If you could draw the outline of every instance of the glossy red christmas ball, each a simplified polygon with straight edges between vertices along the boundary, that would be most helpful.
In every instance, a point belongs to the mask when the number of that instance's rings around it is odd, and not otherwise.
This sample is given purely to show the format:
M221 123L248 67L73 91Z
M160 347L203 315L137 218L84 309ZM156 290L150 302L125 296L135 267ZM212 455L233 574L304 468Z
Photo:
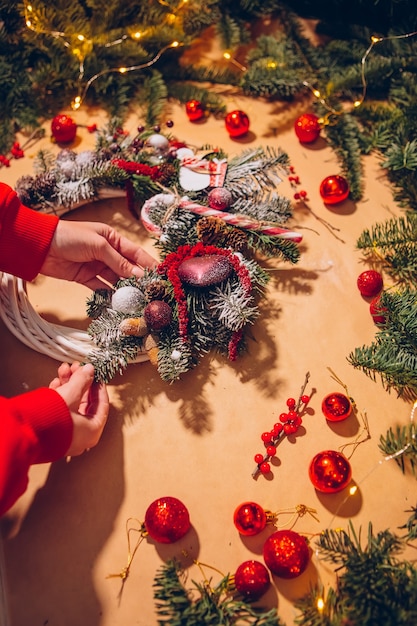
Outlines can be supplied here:
M193 99L187 102L185 106L187 116L190 121L197 121L203 118L205 114L205 110L204 107L200 101Z
M248 115L244 112L240 110L235 110L226 114L225 123L226 129L229 134L232 138L236 137L240 137L246 134L249 130L250 125L250 121Z
M325 178L320 185L320 194L325 203L330 204L337 204L342 202L348 198L349 194L349 186L347 180L343 177L339 175L333 175Z
M372 299L369 307L373 320L376 325L385 325L387 320L386 317L387 311L386 307L382 306L380 300L380 295L379 295Z
M168 544L176 542L184 536L189 530L191 526L189 512L183 503L175 497L161 497L153 502L148 508L145 514L144 525L150 537L159 543Z
M309 467L309 476L312 483L317 490L324 493L335 493L341 491L349 484L352 475L350 463L344 455L337 451L332 450L328 450L318 453L312 460Z
M319 118L315 115L311 113L305 113L296 119L294 126L295 133L301 143L311 143L315 141L320 135L321 127L319 122Z
M148 327L153 330L159 331L167 327L171 323L172 317L172 310L170 305L164 301L160 300L153 300L146 305L143 312L144 318Z
M337 422L345 419L352 413L352 405L350 399L342 393L337 392L326 395L322 402L322 412L328 421Z
M233 201L232 193L227 189L223 187L217 187L212 189L209 193L207 197L210 208L222 211L230 207Z
M234 513L234 523L239 533L245 536L253 536L261 532L265 527L267 523L267 517L263 508L259 504L249 501L243 503L237 507Z
M271 583L269 573L266 567L258 561L254 560L249 560L242 563L237 569L234 575L234 581L236 589L248 600L254 601L260 598L268 589Z
M75 121L69 116L63 114L55 116L51 123L51 129L52 135L56 142L61 143L70 143L75 139L77 128Z
M360 292L362 296L367 297L373 297L378 295L383 287L383 280L382 275L378 272L374 270L366 270L359 275L357 279L357 285Z
M264 545L263 552L265 563L272 573L282 578L295 578L304 572L309 562L309 550L306 539L302 536L295 532L290 530L279 530L269 536Z

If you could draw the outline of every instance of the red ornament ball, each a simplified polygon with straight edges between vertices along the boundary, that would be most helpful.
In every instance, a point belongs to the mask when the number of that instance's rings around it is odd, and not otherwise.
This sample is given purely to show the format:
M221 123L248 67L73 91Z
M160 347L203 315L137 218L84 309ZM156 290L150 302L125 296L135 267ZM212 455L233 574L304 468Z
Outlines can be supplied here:
M345 419L352 413L352 405L350 399L342 393L337 392L326 395L322 402L322 412L328 421L337 422Z
M223 187L217 187L210 191L207 197L210 208L217 210L222 211L230 207L233 201L232 193L227 189Z
M225 123L226 129L230 137L234 138L243 136L249 131L250 121L248 115L244 112L240 110L235 110L226 114Z
M150 537L159 543L168 544L174 543L183 537L188 532L191 527L189 512L183 503L175 497L161 497L153 502L148 508L145 514L144 526Z
M317 490L324 493L335 493L344 489L350 481L352 473L350 464L344 455L337 451L332 450L328 450L318 453L312 460L309 467L309 476L312 483Z
M249 501L243 503L236 508L233 519L235 526L239 532L241 534L245 536L253 536L258 534L266 527L267 521L267 517L263 508L259 504Z
M205 114L205 110L204 107L200 101L194 99L187 101L185 107L187 116L190 121L197 121L203 118Z
M254 560L249 560L242 563L237 569L234 575L234 583L236 588L247 600L254 601L260 598L268 589L271 583L269 573L266 567L258 561Z
M297 137L301 143L311 143L315 141L320 135L321 127L319 122L319 118L315 115L310 113L305 113L296 119L294 126L295 133Z
M169 326L172 320L172 310L169 304L161 300L154 300L149 302L144 309L143 314L145 320L148 327L153 330L158 331Z
M369 307L371 315L375 324L378 325L384 326L387 320L386 317L387 310L386 307L382 306L380 300L380 295L379 295L372 299Z
M366 270L359 275L357 279L357 285L360 292L362 296L367 297L373 297L378 295L383 287L383 280L382 275L378 272L374 270Z
M347 180L343 177L339 175L333 175L325 178L320 185L320 194L325 203L333 205L340 203L347 199L349 195L349 186Z
M70 143L75 139L77 128L75 121L69 116L62 114L54 117L51 123L51 129L52 135L56 142L61 143Z
M272 573L282 578L288 579L297 577L305 571L309 561L309 550L306 539L294 531L288 530L278 530L267 539L264 545L263 554L266 565Z

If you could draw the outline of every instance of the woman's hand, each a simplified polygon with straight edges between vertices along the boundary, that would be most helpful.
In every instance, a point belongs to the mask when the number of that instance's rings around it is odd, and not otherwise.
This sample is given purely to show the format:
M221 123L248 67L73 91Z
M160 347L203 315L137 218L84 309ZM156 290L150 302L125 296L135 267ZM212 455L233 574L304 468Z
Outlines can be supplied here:
M41 274L52 277L80 283L93 290L106 288L106 284L99 277L103 278L108 283L113 284L120 278L127 278L133 276L139 277L143 276L143 267L156 267L157 261L144 250L109 226L103 223L87 222L79 222L60 220L57 227L47 256L40 271Z
M70 410L73 422L73 435L71 444L67 452L68 456L76 456L95 446L99 441L106 423L109 411L109 399L105 385L94 382L94 367L90 364L82 366L78 363L71 364L63 363L58 369L58 376L50 383L49 387L55 390L63 399Z

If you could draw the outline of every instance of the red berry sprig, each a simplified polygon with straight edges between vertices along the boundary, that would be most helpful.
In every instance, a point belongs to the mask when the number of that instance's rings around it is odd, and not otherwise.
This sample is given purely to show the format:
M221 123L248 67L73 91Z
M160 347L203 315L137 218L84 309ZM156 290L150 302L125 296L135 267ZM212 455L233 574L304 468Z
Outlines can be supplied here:
M304 393L311 374L307 372L297 401L293 398L288 398L286 402L288 411L280 414L279 418L279 422L275 423L272 429L263 433L261 437L266 449L264 454L258 453L254 458L256 466L251 475L255 478L259 473L266 474L270 473L271 467L269 461L275 456L278 444L288 435L295 434L298 430L302 423L302 414L310 400L310 396Z

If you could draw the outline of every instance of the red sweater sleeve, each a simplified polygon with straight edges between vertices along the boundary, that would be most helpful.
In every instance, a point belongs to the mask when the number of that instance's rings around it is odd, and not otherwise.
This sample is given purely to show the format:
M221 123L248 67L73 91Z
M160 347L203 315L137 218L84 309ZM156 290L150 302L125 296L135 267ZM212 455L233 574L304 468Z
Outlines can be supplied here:
M0 182L0 270L30 281L38 274L42 266L50 246L59 218L55 216L43 214L22 205L15 191L7 185Z
M0 516L4 514L25 491L28 483L28 470L32 464L55 461L64 456L71 443L73 428L72 418L65 402L57 392L48 388L42 388L8 399L0 396Z

